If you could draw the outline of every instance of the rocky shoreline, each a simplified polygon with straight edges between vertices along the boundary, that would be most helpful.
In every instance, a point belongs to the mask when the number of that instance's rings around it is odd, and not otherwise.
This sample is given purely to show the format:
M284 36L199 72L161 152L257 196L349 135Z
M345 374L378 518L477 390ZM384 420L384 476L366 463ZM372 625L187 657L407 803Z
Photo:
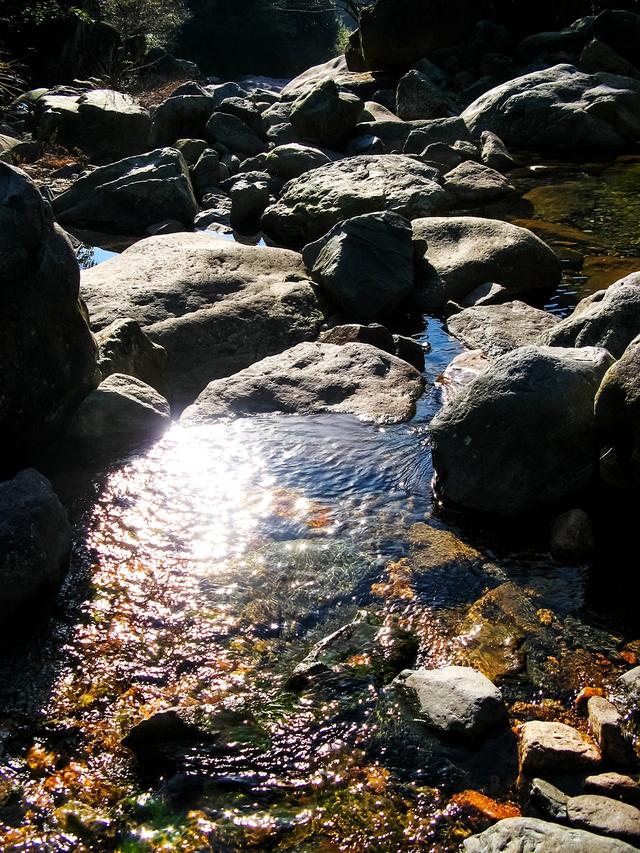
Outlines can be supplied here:
M539 306L575 259L520 223L527 220L521 176L532 153L604 158L637 151L640 140L640 73L635 66L640 15L611 9L562 29L521 39L457 1L428 29L415 0L379 0L364 12L346 54L302 74L279 91L231 82L188 81L150 112L130 96L86 81L25 94L0 129L0 281L6 304L0 322L0 428L5 439L0 460L0 617L5 635L41 600L53 602L71 560L73 531L46 472L53 459L82 460L94 474L148 451L169 429L204 429L243 418L350 415L383 429L412 421L425 391L429 344L405 333L435 316L464 348L438 379L443 404L428 426L434 513L428 523L411 527L411 548L372 585L369 606L289 663L277 695L345 706L356 695L380 723L366 750L402 754L422 781L452 796L480 822L435 849L475 851L626 851L640 848L638 739L639 641L603 630L590 646L585 625L511 580L508 560L488 558L442 527L452 513L458 530L534 525L557 568L589 566L608 545L593 506L634 502L640 478L640 271L584 298L562 319ZM200 797L181 786L195 756L232 762L239 726L268 741L264 720L242 700L219 704L188 696L186 703L141 706L118 731L118 744L158 785L170 768L181 796L195 809ZM433 664L429 638L393 620L427 577L460 572L478 588L455 612L453 635L440 627L433 635L451 648ZM15 750L5 765L0 740L0 819L10 838L29 822L31 804ZM123 236L132 245L106 262L79 272L74 232ZM43 150L54 142L83 152L84 161L31 179ZM112 835L102 837L80 809L59 823L102 849L119 849ZM580 660L558 689L551 686L575 658ZM381 618L375 600L394 602ZM541 703L523 701L536 688Z

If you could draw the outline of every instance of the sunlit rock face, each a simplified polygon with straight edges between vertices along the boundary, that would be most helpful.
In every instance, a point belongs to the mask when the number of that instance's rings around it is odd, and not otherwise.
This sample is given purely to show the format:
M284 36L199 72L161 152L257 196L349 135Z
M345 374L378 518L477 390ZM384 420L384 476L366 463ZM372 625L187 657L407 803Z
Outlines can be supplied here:
M323 306L312 284L307 278L299 254L285 250L242 245L204 234L182 233L139 241L116 258L83 272L81 286L94 329L100 330L117 319L129 317L137 321L152 341L167 350L170 399L182 405L192 402L208 382L234 373L265 357L317 336L325 317Z

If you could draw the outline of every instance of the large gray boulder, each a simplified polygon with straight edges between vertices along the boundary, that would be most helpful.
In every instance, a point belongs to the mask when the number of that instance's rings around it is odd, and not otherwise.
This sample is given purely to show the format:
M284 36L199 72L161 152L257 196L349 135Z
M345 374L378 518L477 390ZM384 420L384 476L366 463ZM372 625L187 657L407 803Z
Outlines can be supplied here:
M447 205L447 195L438 182L438 172L409 157L401 155L354 156L323 166L287 183L278 203L268 208L262 219L263 229L281 243L297 247L317 239L340 221L366 213L389 210L400 214L410 220L444 211Z
M287 180L291 180L311 170L330 163L331 159L328 155L316 148L298 143L292 143L278 146L271 150L267 156L264 169L271 175Z
M480 834L472 836L463 843L463 853L560 853L633 853L638 849L625 842L607 838L582 830L565 827L534 818L508 818L500 821Z
M382 423L394 423L409 420L415 412L415 404L424 389L424 380L418 371L402 360L367 344L351 343L340 345L312 342L300 344L278 355L267 358L232 376L212 382L183 414L182 420L188 423L201 423L224 417L280 412L304 414L327 412L354 414L365 420Z
M168 375L171 400L183 403L191 402L210 380L230 375L269 355L275 354L302 341L316 339L324 320L324 313L314 287L307 278L300 255L286 250L247 246L205 234L181 233L139 241L117 257L82 273L82 290L95 329L100 330L117 319L132 317L152 340L165 348L168 355Z
M527 346L502 356L442 409L431 425L432 452L438 490L444 501L468 509L508 515L520 514L551 505L577 492L589 482L597 463L597 447L593 401L604 374L613 361L605 350L593 348L569 349Z
M446 117L452 114L451 106L443 92L430 78L416 69L412 69L400 79L396 92L396 100L397 114L400 119L408 121Z
M534 308L518 300L498 305L480 306L470 307L448 318L447 327L449 332L464 343L469 349L480 350L485 354L492 357L502 355L519 347L535 343L542 333L554 327L558 322L558 318L546 311Z
M46 479L38 472L30 468L17 474L14 479L0 483L0 623L16 616L17 609L39 595L57 586L67 571L71 549L71 529L66 512Z
M97 349L79 300L79 272L75 254L65 234L54 222L51 209L29 178L16 168L0 163L0 292L4 300L0 318L0 428L3 438L3 449L0 455L0 471L11 469L18 464L22 453L31 446L45 440L64 418L99 381L96 363Z
M114 373L107 378L84 399L66 426L63 441L76 450L96 458L115 452L127 451L143 442L160 435L170 424L170 410L168 402L154 389L140 380L120 373Z
M302 139L312 141L329 148L338 146L348 139L359 120L363 110L363 102L354 94L340 90L335 81L329 79L320 83L309 92L294 102L290 115L290 120L297 135Z
M629 484L640 484L640 335L628 347L620 359L606 372L595 401L596 421L601 442L611 453L615 453L618 469L627 474Z
M421 718L432 728L446 735L455 735L476 740L507 723L507 712L500 690L480 672L470 667L456 666L448 666L438 669L404 670L393 683L415 694Z
M338 224L326 235L319 240L306 246L303 251L303 261L312 278L317 282L328 297L339 306L346 317L366 324L383 319L405 302L414 289L414 251L411 225L405 218L391 212L361 215Z
M304 96L319 84L327 80L332 80L342 90L355 94L363 100L370 100L376 91L386 88L390 85L394 85L398 77L394 74L386 74L378 72L359 72L349 70L345 56L339 56L305 70L286 85L281 91L281 96L284 103Z
M205 133L206 138L214 145L221 145L230 152L241 157L251 157L266 151L266 145L262 138L241 119L235 115L215 111L206 124Z
M583 299L572 313L540 338L540 343L551 346L570 347L597 346L606 348L616 358L620 358L633 339L640 334L640 273L632 273L607 288Z
M62 224L115 233L144 234L148 226L168 220L176 220L191 228L198 209L185 161L176 149L166 148L152 151L142 155L127 158L100 168L80 178L67 190L55 198L53 205L57 218Z
M560 280L561 270L558 258L549 247L529 230L502 221L473 217L452 216L418 219L413 222L414 237L426 241L427 247L425 257L438 274L438 279L430 283L423 293L424 302L434 307L443 307L450 300L460 302L476 288L489 282L501 285L514 295L529 291L554 287Z
M489 130L494 132L509 146L525 148L607 148L624 146L640 139L640 80L603 73L591 75L582 73L570 65L559 65L519 77L490 90L467 107L461 116L473 134L479 136L482 131Z
M84 153L92 163L105 163L144 152L147 148L151 122L148 111L130 96L113 90L102 89L87 92L77 95L45 95L37 101L39 117L36 133L38 139L59 144L69 149L77 149Z

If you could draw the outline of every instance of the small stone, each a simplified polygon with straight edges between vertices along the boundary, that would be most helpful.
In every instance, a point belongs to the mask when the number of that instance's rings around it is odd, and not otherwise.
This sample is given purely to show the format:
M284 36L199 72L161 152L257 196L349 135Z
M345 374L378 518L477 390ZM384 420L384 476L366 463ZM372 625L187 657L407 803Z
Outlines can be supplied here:
M585 779L585 789L589 792L616 799L635 805L640 804L640 785L637 780L629 776L614 772L611 772L590 776Z
M577 797L569 798L567 805L567 818L570 825L596 833L620 839L634 845L640 843L640 810L631 805L605 797L594 795L583 795Z
M601 697L591 697L588 702L588 712L591 731L601 750L603 760L617 766L628 766L636 763L632 745L622 731L620 714L614 705L605 698Z
M539 778L535 778L532 783L530 793L530 804L546 818L561 823L566 822L567 816L567 804L569 797L556 787L550 783Z
M550 548L553 559L560 563L581 564L587 563L593 555L595 548L595 542L591 522L587 513L580 509L572 509L555 517L552 522L550 535L551 541Z
M406 689L414 692L419 703L421 715L429 726L445 735L461 735L468 738L480 739L490 731L506 724L507 714L500 690L480 672L470 667L450 666L432 670L405 670L395 681Z
M587 742L577 730L565 724L556 722L531 721L523 724L520 733L520 770L522 775L530 777L539 774L553 774L579 772L594 768L600 763L600 755L595 745Z

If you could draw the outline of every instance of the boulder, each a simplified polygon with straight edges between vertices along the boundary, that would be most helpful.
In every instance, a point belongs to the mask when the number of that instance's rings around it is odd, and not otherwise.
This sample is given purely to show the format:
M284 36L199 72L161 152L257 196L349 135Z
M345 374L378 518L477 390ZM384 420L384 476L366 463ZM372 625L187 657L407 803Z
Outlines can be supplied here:
M292 80L282 89L281 94L283 102L291 101L304 96L319 84L328 79L333 81L342 90L355 94L364 101L372 99L375 92L390 85L395 86L398 76L394 73L388 74L376 71L363 73L349 70L344 54L339 56L304 71Z
M640 810L629 804L609 799L611 798L590 794L569 798L567 805L567 818L570 825L582 829L602 835L616 838L637 846L640 842Z
M231 97L223 100L219 107L219 111L235 116L243 121L258 137L263 137L265 130L261 113L255 104L247 98L237 97Z
M62 440L65 445L94 458L100 458L105 454L127 451L148 440L159 436L170 424L170 411L168 402L154 389L140 380L120 373L114 373L108 377L84 399L67 424Z
M167 390L167 354L163 347L153 343L142 330L137 322L130 318L115 321L96 333L95 337L98 347L98 366L104 379L116 373L134 377L151 386L164 395Z
M320 83L309 92L294 102L290 115L291 124L300 138L316 142L329 148L338 146L349 138L359 120L363 109L363 103L356 95L340 90L333 80L328 79Z
M284 145L277 146L268 153L265 164L265 170L271 175L288 181L316 168L330 163L331 159L323 152L315 148L297 143L291 143Z
M614 772L609 772L589 776L585 779L584 786L586 792L593 793L630 803L637 806L640 804L640 785L637 780L630 776Z
M262 138L244 122L236 116L220 112L214 112L206 123L205 134L208 141L214 145L222 146L234 154L245 157L252 157L266 150L266 145Z
M107 89L85 92L79 95L45 95L36 102L39 115L36 135L41 141L54 142L69 149L77 149L86 155L92 163L106 163L144 152L147 148L151 122L148 111L128 95Z
M499 689L481 673L469 667L448 666L440 669L428 670L406 670L400 674L394 683L399 685L405 690L414 692L419 706L419 715L428 726L445 735L458 736L478 740L491 731L506 725L508 720L506 708Z
M520 767L522 775L528 777L549 774L553 775L577 773L584 771L592 771L600 763L600 754L595 745L586 740L577 730L563 723L540 721L530 721L521 725L519 746L520 752Z
M485 165L499 172L508 172L515 168L517 164L513 157L511 156L502 140L494 133L490 131L482 131L480 138L481 162Z
M341 345L312 342L300 344L278 355L267 358L230 377L211 382L195 401L184 413L181 420L187 423L205 423L219 418L276 412L307 414L326 412L353 414L365 420L380 423L395 423L408 420L415 414L415 405L424 388L424 380L417 370L398 358L366 344L352 343Z
M587 485L596 467L597 449L593 401L603 375L613 360L605 350L592 348L572 349L526 346L504 355L444 407L431 424L432 456L437 479L437 491L444 501L463 508L507 515L530 512L566 499Z
M210 381L239 371L260 359L303 341L316 339L324 319L323 309L314 288L306 277L300 256L290 251L244 245L199 233L184 233L140 240L117 257L82 273L82 290L95 329L100 330L117 319L132 317L151 339L165 348L168 355L168 378L172 401L191 402Z
M619 467L630 474L632 479L636 484L640 483L640 336L632 341L619 360L606 373L597 395L595 403L596 420L602 443L608 447L613 448Z
M617 53L614 49L604 42L594 38L585 46L580 55L579 65L581 70L591 73L605 72L624 76L633 77L638 75L637 68Z
M3 438L3 451L0 455L0 472L13 470L27 449L47 439L64 418L100 380L96 364L97 350L79 299L79 271L74 251L66 235L54 222L52 211L30 179L20 170L0 162L0 291L3 295L3 309L0 317L0 428Z
M463 843L463 853L532 853L606 853L632 853L637 849L624 842L599 836L582 830L565 827L534 818L507 818L500 821L480 834L472 836Z
M615 282L607 288L583 299L572 313L540 338L540 343L550 346L567 347L582 347L591 346L604 347L616 358L620 359L628 346L640 333L640 273L633 273Z
M638 763L631 742L625 735L622 728L622 718L615 706L604 697L592 696L588 701L588 712L590 729L601 750L603 761L617 767L633 767Z
M359 20L359 48L363 67L369 69L408 68L417 60L431 55L433 51L459 44L470 34L474 25L483 15L483 3L472 3L467 0L378 0L374 5L363 7Z
M190 168L194 166L200 157L208 147L206 140L189 138L185 138L176 140L175 147L183 157L186 163Z
M457 206L478 205L515 193L515 187L499 172L482 164L467 160L445 174L445 188L452 196Z
M288 183L278 203L268 208L262 219L263 229L275 239L287 245L300 246L319 238L340 221L363 214L389 210L411 219L432 215L446 209L447 195L437 181L438 173L413 159L402 155L365 155L350 158L322 166Z
M436 119L426 121L418 121L401 123L405 130L403 145L404 154L421 154L428 145L441 142L453 145L459 141L471 142L472 138L464 121L459 116L450 118Z
M217 187L221 176L221 166L218 153L213 149L206 147L190 170L190 174L194 190L198 199L202 199L211 191Z
M306 246L303 251L303 261L312 278L317 282L325 294L339 307L346 317L366 324L383 319L406 302L414 287L414 251L411 224L396 213L385 212L361 215L340 223L321 239Z
M545 148L616 148L637 141L640 137L640 80L603 73L588 75L569 65L558 65L551 68L533 72L509 81L487 92L467 107L462 116L473 135L479 136L485 130L493 130L507 145L526 149Z
M203 89L198 86L194 94L173 95L161 103L154 112L149 140L149 145L156 147L171 146L179 140L188 137L199 139L204 138L206 124L216 107L215 99Z
M489 282L501 285L514 295L524 292L555 287L560 282L561 268L557 256L544 242L527 229L504 222L476 217L432 217L413 221L414 236L427 244L426 259L438 274L438 280L428 285L422 294L425 303L435 308L445 306L448 301L460 302L474 289Z
M231 201L231 223L234 228L240 228L246 225L257 225L270 200L270 191L269 186L270 176L263 172L239 173L223 185L228 190Z
M17 615L18 609L46 591L56 588L66 573L71 552L72 532L65 510L46 479L38 472L32 469L26 469L17 474L14 479L0 483L0 620L5 623Z
M398 117L403 120L435 119L452 115L452 108L442 90L430 80L427 76L416 69L412 69L400 79L396 92L396 109Z
M111 233L143 234L149 226L172 218L190 228L198 210L186 164L176 149L166 148L122 160L99 168L80 178L67 190L54 199L53 205L57 218L62 224Z
M496 305L471 307L449 317L447 321L447 330L470 349L478 349L489 356L499 356L525 345L534 344L542 333L556 324L558 320L555 316L546 311L534 308L520 301L514 301Z
M321 334L317 340L321 343L328 343L340 345L356 342L368 344L394 355L410 364L421 372L425 370L425 353L428 349L428 345L424 346L411 338L391 333L383 326L375 323L367 325L355 324L333 326Z

